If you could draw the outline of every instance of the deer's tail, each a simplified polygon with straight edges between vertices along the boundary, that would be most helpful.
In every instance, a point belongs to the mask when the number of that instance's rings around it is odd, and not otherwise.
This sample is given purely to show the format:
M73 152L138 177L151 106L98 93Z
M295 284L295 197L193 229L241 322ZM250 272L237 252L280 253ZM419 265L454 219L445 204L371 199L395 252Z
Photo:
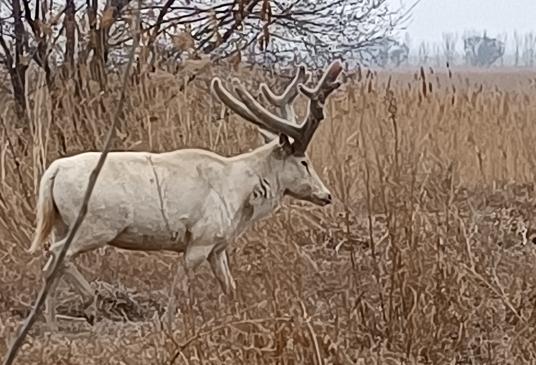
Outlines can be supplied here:
M27 252L30 253L34 253L38 250L40 246L44 244L53 229L58 217L58 213L53 196L53 187L58 168L53 164L45 171L41 179L37 204L37 226L31 246Z

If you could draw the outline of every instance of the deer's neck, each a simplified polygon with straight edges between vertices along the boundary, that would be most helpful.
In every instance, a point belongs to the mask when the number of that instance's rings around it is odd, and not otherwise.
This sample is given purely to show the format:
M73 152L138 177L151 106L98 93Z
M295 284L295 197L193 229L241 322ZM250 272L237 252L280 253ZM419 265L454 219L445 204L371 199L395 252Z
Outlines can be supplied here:
M282 166L282 162L274 158L273 149L278 147L276 143L270 143L260 147L255 150L231 159L232 163L233 174L236 178L237 188L240 192L240 213L242 221L250 223L270 215L279 205L284 195L284 187L281 185L279 177Z

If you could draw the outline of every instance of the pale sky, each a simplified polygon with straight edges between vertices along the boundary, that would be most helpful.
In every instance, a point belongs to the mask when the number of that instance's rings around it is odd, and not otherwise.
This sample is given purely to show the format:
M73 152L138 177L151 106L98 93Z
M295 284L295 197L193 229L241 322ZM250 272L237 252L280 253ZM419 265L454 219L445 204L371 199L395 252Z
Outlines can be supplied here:
M507 32L510 38L514 30L524 33L531 31L536 33L536 0L423 0L414 8L412 18L408 24L407 31L411 36L413 44L423 41L434 42L441 42L443 32L457 32L461 35L464 30L475 30L479 32L487 30L489 36L495 37L498 33ZM408 8L416 0L388 0L396 9L401 3ZM404 32L399 34L403 36Z

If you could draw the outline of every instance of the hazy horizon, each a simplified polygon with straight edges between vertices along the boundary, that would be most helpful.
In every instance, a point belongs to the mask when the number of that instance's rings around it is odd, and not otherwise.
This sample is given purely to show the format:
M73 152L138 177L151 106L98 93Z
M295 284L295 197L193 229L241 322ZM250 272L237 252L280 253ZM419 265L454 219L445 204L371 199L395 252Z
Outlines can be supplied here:
M419 43L423 41L432 43L441 42L443 33L457 33L461 35L465 31L475 31L480 33L485 30L492 38L501 33L506 33L510 36L515 31L521 33L536 32L536 0L421 0L412 11L411 19L407 24L406 29L399 32L402 38L406 32L410 35L412 42ZM408 9L416 0L386 0L395 9L403 5Z

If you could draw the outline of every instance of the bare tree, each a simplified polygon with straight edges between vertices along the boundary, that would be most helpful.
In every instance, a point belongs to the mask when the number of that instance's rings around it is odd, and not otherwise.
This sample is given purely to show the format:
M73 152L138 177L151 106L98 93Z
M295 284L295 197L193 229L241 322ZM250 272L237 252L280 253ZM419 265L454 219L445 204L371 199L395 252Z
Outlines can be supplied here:
M464 37L463 41L464 43L464 49L466 60L471 66L489 67L504 55L505 47L504 42L496 38L491 38L486 35L485 31L483 36L473 35Z
M517 31L514 31L514 45L515 49L514 58L514 63L516 67L519 66L520 62L521 42L522 44L521 37Z
M536 54L535 50L536 48L536 37L534 33L530 32L525 34L523 42L523 54L522 58L525 66L530 67L534 66L535 62Z
M443 33L442 37L443 39L443 54L445 58L445 62L448 62L450 65L454 64L455 58L456 60L456 48L457 38L456 34L452 33Z
M408 48L410 50L412 46L412 40L410 35L407 31L404 36L404 43ZM411 61L409 55L408 58L407 62L410 64L411 64Z
M7 42L5 31L12 25L6 25L2 19L0 30L0 45L2 50L1 61L7 69L10 76L14 95L17 105L17 112L19 119L23 119L25 114L26 104L25 96L26 72L28 65L28 59L25 57L24 50L26 42L26 36L23 23L21 5L19 0L12 0L11 5L11 17L13 21L12 29L14 34L9 35L12 40L14 37L14 47Z
M422 65L427 65L429 61L430 55L430 47L428 43L424 41L420 43L419 48L419 64Z
M64 18L65 40L65 60L64 64L69 76L74 68L74 61L76 44L75 33L76 22L75 15L76 10L74 0L66 0L65 14Z
M497 36L497 39L504 45L506 45L508 40L508 35L505 31ZM505 55L503 52L500 57L500 65L503 66L504 66L505 60Z
M341 0L325 1L303 0L237 0L233 1L189 0L145 0L141 9L142 44L140 56L155 68L158 57L171 58L176 64L187 58L208 55L214 60L250 52L246 60L263 63L267 54L275 55L275 61L280 64L293 63L296 53L303 55L302 60L311 67L323 67L335 57L349 59L360 56L358 51L366 52L400 27L409 17L409 12L390 8L387 0ZM65 0L61 2L42 2L38 0L11 0L9 15L3 19L0 41L2 62L10 72L14 97L22 117L26 107L24 86L29 63L33 62L45 72L48 87L52 89L60 74L67 80L94 79L104 88L107 83L107 68L126 63L126 45L132 44L132 35L128 26L137 11L130 6L130 0ZM80 75L81 67L88 70L88 75ZM83 87L80 81L77 90Z

